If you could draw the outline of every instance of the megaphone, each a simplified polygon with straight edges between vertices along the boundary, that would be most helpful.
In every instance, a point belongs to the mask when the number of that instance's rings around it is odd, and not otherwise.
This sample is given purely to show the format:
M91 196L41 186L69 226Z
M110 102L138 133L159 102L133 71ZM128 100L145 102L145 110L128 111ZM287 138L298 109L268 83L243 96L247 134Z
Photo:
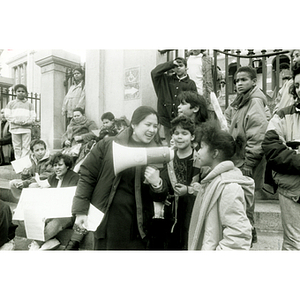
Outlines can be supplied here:
M174 158L174 151L167 147L138 148L130 147L123 146L113 141L112 144L114 173L116 175L124 170L132 167L139 166L154 164L162 164L168 162Z

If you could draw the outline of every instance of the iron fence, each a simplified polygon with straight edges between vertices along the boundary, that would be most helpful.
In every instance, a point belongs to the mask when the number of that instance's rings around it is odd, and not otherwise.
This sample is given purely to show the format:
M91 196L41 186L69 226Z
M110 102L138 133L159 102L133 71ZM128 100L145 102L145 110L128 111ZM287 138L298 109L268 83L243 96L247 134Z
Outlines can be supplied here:
M33 93L32 92L27 94L29 95L27 96L28 100L34 107L35 113L36 113L36 117L35 122L38 122L38 124L41 120L41 94ZM5 106L7 105L9 101L13 100L17 97L16 94L12 88L10 91L10 88L0 87L0 105L1 109L6 107Z
M292 69L292 61L288 59L288 62L285 61L283 56L291 51L287 50L283 51L279 50L274 50L268 54L266 50L260 50L261 54L255 54L254 49L249 49L247 55L241 55L241 50L231 50L227 49L223 51L219 50L213 50L214 64L214 73L213 71L214 79L214 87L215 93L217 90L217 72L219 56L221 54L224 60L225 76L225 108L227 108L229 104L229 94L234 94L235 92L232 87L234 84L234 75L237 70L241 65L241 59L245 59L248 60L248 65L251 66L257 70L257 72L262 74L261 82L262 86L261 88L264 93L271 102L273 101L280 87L280 71L284 68ZM267 68L267 58L275 56L274 61L271 66L271 70L269 70L269 75ZM267 85L268 81L270 84L270 89L272 92L272 97L268 94ZM235 58L234 63L229 63L229 58ZM233 71L229 75L229 66L233 67ZM273 105L270 103L271 107Z

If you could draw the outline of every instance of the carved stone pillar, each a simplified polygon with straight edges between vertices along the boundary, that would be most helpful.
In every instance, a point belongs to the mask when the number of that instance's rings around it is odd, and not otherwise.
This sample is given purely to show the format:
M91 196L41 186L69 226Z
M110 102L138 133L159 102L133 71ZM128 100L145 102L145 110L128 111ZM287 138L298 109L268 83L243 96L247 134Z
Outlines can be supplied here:
M80 63L80 59L78 55L72 54L62 50L40 50L35 55L35 63L41 67L41 137L47 144L50 150L61 149L61 138L64 132L64 118L61 113L63 101L65 95L64 80L65 80L66 68L72 68L77 67Z

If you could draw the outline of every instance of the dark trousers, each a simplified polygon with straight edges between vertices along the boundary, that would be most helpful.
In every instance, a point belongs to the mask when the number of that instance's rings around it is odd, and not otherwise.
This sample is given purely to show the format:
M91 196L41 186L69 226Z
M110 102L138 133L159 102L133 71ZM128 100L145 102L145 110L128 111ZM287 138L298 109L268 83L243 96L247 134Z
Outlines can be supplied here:
M1 200L0 201L0 247L2 246L11 239L14 238L14 233L16 226L12 224L12 214L10 208L6 203Z

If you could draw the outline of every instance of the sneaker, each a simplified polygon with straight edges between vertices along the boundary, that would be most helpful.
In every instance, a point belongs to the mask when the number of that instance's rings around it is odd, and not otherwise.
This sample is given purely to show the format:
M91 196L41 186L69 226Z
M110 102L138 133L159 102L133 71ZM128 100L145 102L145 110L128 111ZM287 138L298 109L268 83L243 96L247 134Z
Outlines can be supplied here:
M54 250L58 248L60 244L61 243L57 240L59 239L54 238L54 239L49 240L44 243L39 250Z
M11 251L15 249L15 242L14 240L10 240L10 241L6 243L0 247L0 251Z
M34 240L28 245L29 251L35 251L40 249L40 245Z

